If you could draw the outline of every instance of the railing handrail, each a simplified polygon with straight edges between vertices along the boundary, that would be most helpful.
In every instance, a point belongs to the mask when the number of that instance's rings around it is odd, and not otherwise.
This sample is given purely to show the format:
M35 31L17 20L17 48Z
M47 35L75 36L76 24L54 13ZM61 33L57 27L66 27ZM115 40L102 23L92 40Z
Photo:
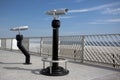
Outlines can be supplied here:
M115 33L117 34L113 33L115 34L90 34L86 35L88 34L84 35L86 34L80 35L62 35L58 37L71 37L76 36L74 37L81 36L99 36L112 35L120 35L120 33ZM30 37L24 36L24 38L52 38L52 36L44 36L36 37L28 36ZM3 38L1 37L0 39L15 39L15 37Z

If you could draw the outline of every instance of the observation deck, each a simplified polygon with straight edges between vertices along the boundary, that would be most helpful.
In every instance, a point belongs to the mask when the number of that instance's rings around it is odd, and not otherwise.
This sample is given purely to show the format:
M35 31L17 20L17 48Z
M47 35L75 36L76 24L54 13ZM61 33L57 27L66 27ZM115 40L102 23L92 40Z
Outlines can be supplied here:
M62 76L47 76L40 74L40 72L43 67L43 60L42 62L43 57L51 57L52 53L52 37L25 37L23 40L23 44L27 50L28 51L30 52L31 56L31 65L24 65L24 55L19 51L17 47L16 40L13 38L0 38L0 80L62 80L60 79L65 80L120 80L120 34L104 34L100 35L87 35L67 36L60 36L59 45L59 56L60 58L64 58L68 60L67 65L67 70L68 68L70 72L68 75ZM65 64L64 63L60 63L61 66L65 66ZM44 65L49 66L49 62Z
M43 58L39 56L35 56L33 55L31 56L31 60L32 64L30 65L23 65L24 60L23 59L24 55L20 52L12 51L13 52L9 51L0 50L0 80L62 80L60 79L65 80L120 80L120 70L118 69L109 68L95 65L92 64L82 63L68 62L68 68L70 72L68 75L64 76L48 76L42 75L41 76L40 71L43 67L43 64L41 60ZM61 65L63 65L62 63Z

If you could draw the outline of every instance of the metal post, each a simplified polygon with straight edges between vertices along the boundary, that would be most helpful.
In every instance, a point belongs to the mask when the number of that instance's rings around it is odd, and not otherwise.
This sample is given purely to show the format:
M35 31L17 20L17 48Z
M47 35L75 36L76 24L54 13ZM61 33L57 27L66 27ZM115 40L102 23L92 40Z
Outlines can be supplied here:
M40 41L40 56L42 53L42 49L43 41L41 36Z
M85 44L84 40L85 36L83 34L81 42L82 47L82 51L80 52L82 52L81 57L81 63L83 63L84 59L84 45L85 47L84 43Z
M25 58L25 64L31 64L30 61L30 55L27 50L26 50L22 44L23 36L23 35L18 34L17 36L16 34L17 46L22 52L25 56L26 60Z
M54 20L52 21L53 33L53 40L52 53L52 61L59 61L58 54L58 47L59 37L59 33L60 21L58 20ZM67 71L65 66L65 70L63 67L59 66L58 62L50 62L50 66L45 69L43 69L41 70L41 74L47 75L50 76L60 76L67 75L69 73L68 69ZM66 62L65 65L66 67Z
M11 38L11 52L12 50L13 42L13 38Z
M57 37L59 37L59 33L60 21L58 20L54 20L52 21L53 33L53 49L52 47L53 51L52 54L53 52L52 56L53 54L52 59L53 60L58 60L58 42L59 38ZM51 67L55 68L58 67L58 63L53 63L53 66Z

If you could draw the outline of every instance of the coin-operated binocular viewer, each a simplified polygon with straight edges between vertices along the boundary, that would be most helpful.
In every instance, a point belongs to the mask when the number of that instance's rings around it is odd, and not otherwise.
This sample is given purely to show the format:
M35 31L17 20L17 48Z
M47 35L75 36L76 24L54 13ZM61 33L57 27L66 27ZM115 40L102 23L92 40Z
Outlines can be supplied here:
M28 26L20 26L22 27L17 27L9 29L12 31L18 31L18 32L17 36L16 34L17 46L22 52L25 56L25 64L31 64L30 61L30 55L27 50L26 50L22 44L23 37L24 36L20 34L20 31L23 30L27 30L28 28Z
M60 60L60 58L58 58L58 49L59 35L60 22L59 17L61 15L65 15L68 11L68 9L61 9L59 10L55 10L47 11L46 14L48 15L52 15L53 16L52 25L51 23L53 30L53 39L52 54L52 59L46 59L48 58L42 59L42 60L46 62L50 62L50 66L41 70L41 74L47 75L50 76L60 76L68 74L70 72L68 70L60 66L59 67L59 62L63 61L63 63L65 59Z

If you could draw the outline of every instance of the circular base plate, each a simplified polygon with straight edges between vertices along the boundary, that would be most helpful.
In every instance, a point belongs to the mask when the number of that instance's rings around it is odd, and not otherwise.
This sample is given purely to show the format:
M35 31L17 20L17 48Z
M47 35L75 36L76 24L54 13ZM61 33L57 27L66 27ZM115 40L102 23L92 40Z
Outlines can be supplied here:
M66 70L63 68L59 66L55 68L52 68L52 72L50 74L50 67L48 67L44 69L43 69L39 72L44 75L51 76L63 76L68 74L69 72L70 71Z
M25 65L31 65L33 63L22 63Z

